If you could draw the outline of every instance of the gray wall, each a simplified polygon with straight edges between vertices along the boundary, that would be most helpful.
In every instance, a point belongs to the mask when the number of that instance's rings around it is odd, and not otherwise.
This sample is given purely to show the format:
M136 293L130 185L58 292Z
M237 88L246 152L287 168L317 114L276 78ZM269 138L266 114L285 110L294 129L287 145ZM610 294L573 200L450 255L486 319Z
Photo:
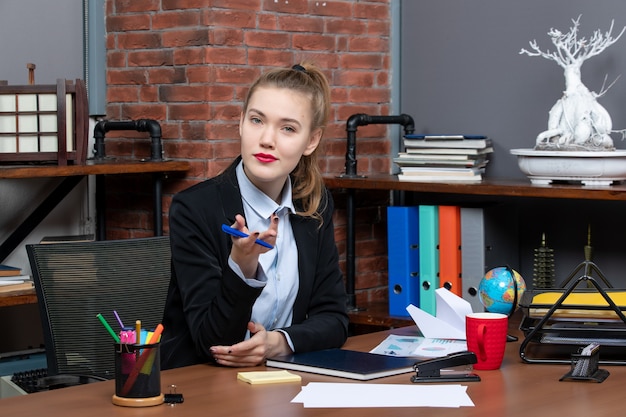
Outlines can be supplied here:
M74 79L83 77L83 23L82 0L0 0L0 80L6 80L13 85L28 84L27 62L36 63L35 80L36 84L55 84L57 78ZM0 241L4 241L15 228L61 180L57 179L27 180L0 180ZM12 336L0 338L0 356L6 353L40 346L44 342L36 304L0 308L0 333ZM87 199L88 189L84 180L44 221L41 226L27 238L25 243L37 243L44 235L65 235L86 233L84 224L89 215ZM20 246L5 260L0 262L22 267L25 273L31 273L24 247Z
M528 49L529 41L536 39L542 50L555 50L547 34L551 27L567 33L575 18L582 14L580 36L588 38L596 29L607 30L615 19L614 35L626 25L626 0L441 0L421 1L401 1L401 32L400 111L414 116L417 132L486 134L494 140L495 152L487 169L487 178L526 178L519 170L516 159L508 152L513 148L533 148L537 134L546 129L549 109L562 95L564 80L562 69L554 61L518 54L522 48ZM623 272L626 268L626 220L624 203L541 199L513 199L519 216L511 212L511 221L519 224L519 265L515 265L528 282L532 282L533 249L539 246L542 232L547 234L548 244L556 252L557 284L583 260L583 248L587 241L587 227L591 224L594 259L613 285L623 287L626 282ZM622 76L599 102L612 116L614 129L626 129L626 34L600 55L583 62L581 79L590 90L600 92L606 75L610 82ZM624 149L626 144L617 134L613 136L616 147Z
M521 48L528 48L529 42L536 38L542 50L554 48L546 32L552 27L567 33L574 19L582 14L580 36L589 37L595 29L608 30L614 18L616 35L626 24L626 3L622 0L441 0L421 1L402 1L401 111L414 116L417 132L432 133L461 133L486 134L495 141L495 152L485 175L489 178L524 178L509 150L513 148L532 148L538 133L546 129L549 109L561 96L564 89L564 79L561 67L545 58L519 55ZM605 75L609 82L623 75L599 102L611 114L614 129L626 129L626 50L626 33L620 40L599 55L588 60L582 65L582 80L590 90L600 92ZM613 135L616 148L626 148L619 135Z
M9 84L28 84L27 63L36 63L35 80L37 84L54 84L58 78L72 79L83 78L83 0L0 0L0 67L0 80L8 80Z

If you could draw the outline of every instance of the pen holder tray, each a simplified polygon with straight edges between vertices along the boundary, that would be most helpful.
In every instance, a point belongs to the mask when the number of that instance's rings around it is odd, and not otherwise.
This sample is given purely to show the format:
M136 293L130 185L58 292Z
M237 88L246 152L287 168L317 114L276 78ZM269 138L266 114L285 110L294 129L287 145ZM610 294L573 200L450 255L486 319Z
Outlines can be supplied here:
M609 372L607 370L598 368L599 358L599 348L595 352L590 355L574 354L571 355L571 370L562 377L561 376L560 381L569 380L592 381L600 383L604 381L609 376Z

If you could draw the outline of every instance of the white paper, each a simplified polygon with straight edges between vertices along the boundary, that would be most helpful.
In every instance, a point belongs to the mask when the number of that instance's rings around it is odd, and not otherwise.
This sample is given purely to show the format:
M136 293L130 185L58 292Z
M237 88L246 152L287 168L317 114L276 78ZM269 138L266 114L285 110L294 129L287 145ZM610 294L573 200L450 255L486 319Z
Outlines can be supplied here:
M465 300L444 288L440 288L435 291L436 297L436 317L426 312L411 304L406 308L422 334L426 339L451 339L466 340L465 327L465 319L466 315L472 313L471 304Z
M448 339L442 339L438 338L432 339L416 336L392 335L387 336L380 344L370 351L370 353L380 354L390 356L408 357L431 358L442 357L453 353L462 352L467 350L467 345L464 340Z
M475 406L467 392L467 387L461 385L451 384L424 385L416 384L383 384L361 383L318 383L312 382L302 387L301 392L292 399L291 403L302 403L305 408L341 408L348 407L352 408L369 407L438 407L457 408L463 406Z

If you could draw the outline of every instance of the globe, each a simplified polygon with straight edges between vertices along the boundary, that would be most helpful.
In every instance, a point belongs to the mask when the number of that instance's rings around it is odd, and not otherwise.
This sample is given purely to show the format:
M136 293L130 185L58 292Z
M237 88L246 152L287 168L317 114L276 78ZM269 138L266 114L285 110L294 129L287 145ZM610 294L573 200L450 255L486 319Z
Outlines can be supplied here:
M523 294L526 290L526 285L524 280L518 272L508 267L496 267L486 272L479 285L478 293L480 301L488 312L499 313L509 315L515 311ZM514 306L516 288L517 290L517 301Z

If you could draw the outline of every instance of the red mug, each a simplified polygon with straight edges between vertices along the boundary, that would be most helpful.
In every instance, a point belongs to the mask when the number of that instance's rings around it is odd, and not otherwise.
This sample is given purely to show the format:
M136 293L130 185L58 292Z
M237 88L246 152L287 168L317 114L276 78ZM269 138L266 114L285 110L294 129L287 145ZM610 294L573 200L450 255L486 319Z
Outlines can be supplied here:
M508 316L498 313L481 312L466 315L466 337L468 350L474 352L477 358L477 363L473 365L475 370L494 370L499 368L503 359L506 345L508 326Z

